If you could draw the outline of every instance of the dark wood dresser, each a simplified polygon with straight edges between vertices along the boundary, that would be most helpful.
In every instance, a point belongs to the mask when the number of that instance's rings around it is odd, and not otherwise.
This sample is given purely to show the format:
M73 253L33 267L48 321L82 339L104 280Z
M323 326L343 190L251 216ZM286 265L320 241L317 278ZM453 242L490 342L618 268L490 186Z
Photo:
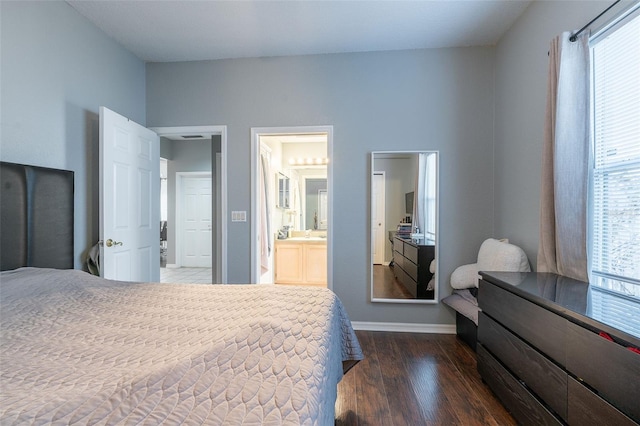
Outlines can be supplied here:
M568 424L573 425L632 425L640 423L640 355L628 348L640 348L640 304L636 299L619 295L577 280L546 273L481 272L478 300L481 309L478 327L477 362L480 375L517 420L524 425Z
M420 239L412 239L395 236L393 242L394 275L416 299L434 299L434 290L428 290L427 286L433 275L430 271L430 265L435 256L435 242L432 240Z

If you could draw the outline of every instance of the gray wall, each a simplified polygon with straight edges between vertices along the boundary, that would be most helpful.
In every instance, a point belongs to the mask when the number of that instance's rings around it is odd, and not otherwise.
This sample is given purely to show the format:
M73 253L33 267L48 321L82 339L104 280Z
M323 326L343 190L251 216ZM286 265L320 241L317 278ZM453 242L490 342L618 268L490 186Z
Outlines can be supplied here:
M75 175L75 267L80 268L83 254L99 237L97 201L98 197L98 107L104 105L140 123L145 124L145 68L144 63L110 39L64 2L15 2L1 1L0 6L1 71L0 82L1 99L0 158L6 161L73 170Z
M250 127L279 126L333 125L334 209L333 273L334 290L342 300L352 320L363 321L425 323L453 323L453 313L444 306L373 304L369 302L369 194L370 152L376 150L440 150L441 275L440 295L450 293L448 279L452 270L462 262L472 260L482 239L492 235L493 211L493 137L494 49L489 47L307 56L276 58L226 60L180 63L153 63L147 65L147 122L149 126L228 125L228 210L250 210ZM228 222L228 281L236 283L248 282L250 278L250 223Z
M505 34L496 48L495 177L495 198L494 229L497 237L507 237L525 250L534 269L536 264L539 235L539 204L541 164L546 95L549 42L558 34L580 28L609 6L613 2L573 2L537 1L532 3L512 28Z

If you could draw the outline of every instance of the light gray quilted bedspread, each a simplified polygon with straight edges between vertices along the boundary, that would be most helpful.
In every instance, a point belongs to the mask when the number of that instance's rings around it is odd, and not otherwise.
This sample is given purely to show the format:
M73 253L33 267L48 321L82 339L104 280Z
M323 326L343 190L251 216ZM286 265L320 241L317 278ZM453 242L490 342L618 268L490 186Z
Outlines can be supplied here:
M0 402L0 424L168 424L255 425L306 424L333 425L336 386L342 375L342 360L362 360L362 352L340 300L328 289L248 285L199 285L115 282L101 279L80 271L24 268L0 274L1 315Z

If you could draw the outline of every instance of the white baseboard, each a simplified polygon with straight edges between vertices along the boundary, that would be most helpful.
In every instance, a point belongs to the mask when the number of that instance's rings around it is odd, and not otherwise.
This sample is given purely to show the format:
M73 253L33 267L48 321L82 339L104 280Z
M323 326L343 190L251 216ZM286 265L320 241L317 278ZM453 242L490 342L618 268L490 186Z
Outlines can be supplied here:
M166 264L165 268L168 269L176 269L180 268L180 266L176 264Z
M380 331L399 332L420 333L443 334L456 334L456 328L455 324L426 324L404 323L393 323L371 322L352 321L352 326L355 330L370 331Z

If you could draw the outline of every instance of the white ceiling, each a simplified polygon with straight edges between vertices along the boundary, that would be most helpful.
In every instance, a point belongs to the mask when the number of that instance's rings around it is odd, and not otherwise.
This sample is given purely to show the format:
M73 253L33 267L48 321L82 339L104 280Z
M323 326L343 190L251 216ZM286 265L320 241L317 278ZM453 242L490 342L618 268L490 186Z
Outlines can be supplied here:
M70 5L110 36L141 59L150 62L168 62L250 57L264 57L335 53L491 45L495 44L532 1L521 0L468 0L404 1L394 0L380 1L364 0L350 1L294 0L284 1L256 0L217 1L211 0L191 1L141 0L133 1L111 0L92 1L84 0L66 0Z

